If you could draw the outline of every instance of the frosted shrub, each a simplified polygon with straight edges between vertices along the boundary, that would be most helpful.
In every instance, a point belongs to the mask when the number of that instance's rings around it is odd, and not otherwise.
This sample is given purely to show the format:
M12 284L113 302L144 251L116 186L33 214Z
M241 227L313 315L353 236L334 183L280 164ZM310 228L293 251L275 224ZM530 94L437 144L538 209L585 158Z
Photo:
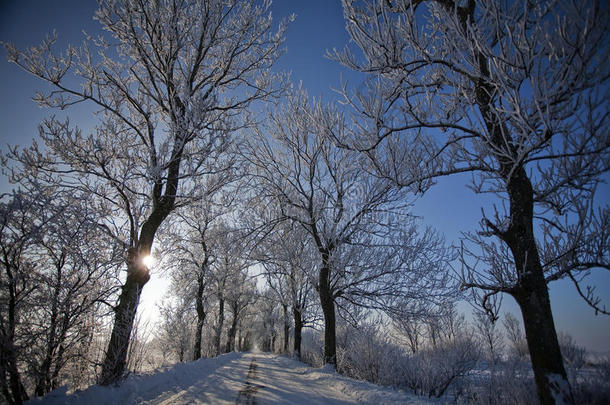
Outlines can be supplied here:
M530 405L536 402L536 389L533 378L531 364L516 357L512 357L507 361L501 362L482 367L468 379L467 383L461 386L455 393L456 403L474 405L480 404L507 405Z
M577 372L575 381L572 385L576 403L586 405L595 405L610 404L610 357L604 357L594 361L589 367L584 367Z
M372 325L367 325L357 329L350 330L345 346L338 348L338 360L339 370L344 374L352 378L369 381L375 383L385 385L395 385L400 381L397 377L400 373L400 364L404 361L405 355L401 349L395 345L391 343L387 336L380 335L376 326Z
M479 350L472 340L466 337L462 337L419 352L413 355L405 362L403 372L403 383L416 394L431 397L441 397L453 383L471 374L479 358Z
M308 330L304 330L302 337L302 346L301 361L314 367L320 367L324 364L323 357L323 342L321 333L318 331Z

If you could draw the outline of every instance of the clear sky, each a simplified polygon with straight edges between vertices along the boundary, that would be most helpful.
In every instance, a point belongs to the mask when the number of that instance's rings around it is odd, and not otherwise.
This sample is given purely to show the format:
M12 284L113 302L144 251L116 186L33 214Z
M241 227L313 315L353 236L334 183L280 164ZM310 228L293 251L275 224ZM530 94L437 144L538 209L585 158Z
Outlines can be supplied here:
M355 84L359 77L324 57L325 49L342 48L348 41L340 0L275 0L272 9L274 18L285 17L294 12L296 19L288 28L286 43L287 52L279 61L278 68L292 72L293 83L301 81L311 96L322 96L327 102L337 98L330 88L339 86L341 77ZM67 43L79 44L83 40L82 30L92 34L100 32L99 26L92 18L96 5L95 0L0 0L0 41L12 42L20 48L35 45L55 28L59 38L57 49L63 49ZM46 85L6 61L6 53L3 47L0 51L0 147L5 148L7 143L27 145L37 136L37 127L43 118L53 114L60 116L63 112L40 109L31 99L36 90L45 89ZM424 222L437 228L444 233L448 241L457 243L461 231L476 231L482 207L494 202L492 197L475 195L464 187L466 178L453 177L442 181L415 205L415 213L423 216ZM571 333L578 343L596 351L610 351L610 316L594 316L593 310L586 306L568 282L561 281L551 284L551 298L557 330ZM605 303L610 304L610 272L598 270L590 279L590 283L596 286ZM145 307L153 306L164 286L163 280L154 276L144 289L143 302ZM71 120L86 128L91 126L93 118L87 108L83 106L68 111ZM606 184L600 190L598 200L607 204L610 199L610 187ZM508 311L518 314L516 305L511 297L505 297L503 304ZM6 190L7 180L0 177L0 190Z

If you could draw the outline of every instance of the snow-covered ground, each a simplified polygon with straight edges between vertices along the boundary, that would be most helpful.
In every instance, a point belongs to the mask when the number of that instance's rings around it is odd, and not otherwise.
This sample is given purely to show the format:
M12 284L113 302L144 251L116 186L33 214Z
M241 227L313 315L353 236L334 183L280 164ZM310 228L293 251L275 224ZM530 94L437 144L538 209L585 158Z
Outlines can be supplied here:
M231 353L211 359L205 359L161 369L151 374L131 375L118 387L105 387L95 386L70 394L60 388L41 399L31 400L28 404L62 405L71 404L99 405L104 404L151 404L165 405L198 404L254 404L258 405L273 404L314 405L381 404L431 404L436 402L410 395L406 393L343 377L325 368L315 369L286 357L264 353Z

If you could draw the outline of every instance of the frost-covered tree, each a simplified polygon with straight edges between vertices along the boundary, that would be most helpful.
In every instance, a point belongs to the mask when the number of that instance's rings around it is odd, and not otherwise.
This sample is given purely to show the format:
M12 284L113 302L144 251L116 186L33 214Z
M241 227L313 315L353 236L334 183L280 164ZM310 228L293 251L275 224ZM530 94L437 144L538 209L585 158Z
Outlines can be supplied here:
M258 201L271 212L280 211L279 220L290 221L303 229L308 235L316 253L317 269L316 286L324 318L324 359L327 364L336 365L336 303L386 310L398 299L423 297L431 294L446 281L442 273L445 257L442 242L431 229L421 235L412 217L407 216L405 195L394 188L388 180L368 174L356 153L336 147L327 133L345 132L345 122L338 112L319 103L310 105L306 93L299 90L289 97L285 106L270 115L268 125L259 127L255 136L247 140L244 156L249 165L251 179Z
M502 357L504 343L504 339L502 334L498 327L498 323L491 320L488 315L481 311L476 311L474 319L474 330L477 338L485 353L485 357L491 364L495 365Z
M288 351L290 325L293 324L293 354L300 359L303 327L308 326L312 323L318 311L315 310L313 300L314 296L313 285L315 281L317 272L317 265L315 248L307 234L302 227L296 224L285 221L276 224L272 232L265 236L264 240L258 243L258 247L253 255L256 260L260 263L264 270L263 274L271 291L275 293L277 299L284 312L284 352ZM287 312L292 312L292 322Z
M573 401L562 360L550 306L547 284L562 277L572 281L585 300L599 312L607 313L592 290L581 285L584 276L597 267L608 269L610 209L594 205L594 192L610 166L609 97L609 9L603 1L404 0L343 0L347 29L355 47L332 53L337 60L352 69L369 74L366 87L359 92L344 88L346 99L357 111L355 137L339 141L366 154L380 175L400 185L423 193L440 177L462 173L472 174L471 188L478 193L491 193L500 197L492 212L483 212L480 232L468 235L463 248L463 286L481 292L482 305L491 311L497 294L506 293L514 297L521 309L540 402L544 404Z
M170 351L178 362L183 362L188 360L188 355L191 344L194 319L193 314L190 310L191 297L170 297L159 306L161 317L161 321L157 332L157 336L162 343L165 349Z
M116 291L116 280L122 260L122 246L106 234L98 232L97 213L85 198L78 199L73 193L57 192L44 205L37 201L36 215L41 224L41 233L35 240L34 248L28 254L36 265L34 280L36 291L31 295L32 305L28 313L28 326L25 333L38 337L27 349L24 356L35 382L34 393L41 397L65 382L59 379L65 365L80 355L78 348L88 345L93 333L92 324L85 321L91 314L99 316L107 313L105 304ZM91 359L76 359L83 362Z
M197 361L202 355L203 327L208 314L207 301L210 295L212 277L210 266L216 259L219 247L218 243L223 243L223 229L221 225L232 204L232 198L227 197L235 193L230 189L226 194L222 189L234 180L233 171L227 170L220 176L215 176L207 179L206 183L199 182L200 187L205 191L205 195L193 203L179 209L176 213L176 219L165 233L161 234L163 255L169 257L170 275L172 282L172 287L170 295L177 296L191 304L188 310L195 309L197 324L193 340L193 353L192 358Z
M19 350L27 345L17 331L23 321L25 314L28 310L28 298L36 289L33 279L34 263L26 256L26 251L38 234L40 225L31 214L27 199L19 193L11 196L3 195L0 201L0 263L2 267L0 277L0 299L2 303L0 310L0 386L4 400L10 404L20 404L29 399L19 367Z
M5 43L10 61L52 85L49 94L37 94L35 98L43 107L66 108L85 101L99 111L95 130L90 134L84 134L66 122L48 119L41 128L42 148L35 144L23 151L13 150L12 156L24 164L24 175L54 176L61 185L85 191L97 196L114 220L108 229L124 242L126 250L127 277L115 308L115 321L99 382L106 385L115 382L123 373L129 337L142 288L149 279L149 271L141 260L149 253L158 228L175 208L198 196L200 190L188 180L223 170L223 153L230 147L233 134L251 123L252 116L246 113L253 102L275 95L283 84L269 71L279 54L284 34L284 23L274 32L267 0L257 5L253 1L197 0L181 1L101 0L95 16L110 38L87 38L80 48L70 46L63 54L52 51L54 38L45 40L40 46L21 51Z
M227 334L227 341L224 352L227 353L234 351L238 325L241 321L248 307L254 303L257 298L255 281L248 275L247 268L244 264L240 266L235 262L236 266L230 274L229 283L226 287L225 301L231 312L231 322Z
M43 188L39 192L35 190L21 191L3 196L0 206L0 243L2 252L0 282L0 353L2 357L1 380L2 395L8 403L21 403L28 395L24 388L31 389L30 395L42 396L61 385L74 382L65 378L66 367L87 364L86 349L93 336L93 323L90 318L106 314L104 304L116 290L115 280L121 260L122 247L105 234L96 231L98 226L95 209L89 206L88 198L59 190Z
M520 359L524 359L529 355L528 350L524 335L523 334L519 320L515 316L510 313L506 313L503 322L507 338L512 350L512 355L513 355Z

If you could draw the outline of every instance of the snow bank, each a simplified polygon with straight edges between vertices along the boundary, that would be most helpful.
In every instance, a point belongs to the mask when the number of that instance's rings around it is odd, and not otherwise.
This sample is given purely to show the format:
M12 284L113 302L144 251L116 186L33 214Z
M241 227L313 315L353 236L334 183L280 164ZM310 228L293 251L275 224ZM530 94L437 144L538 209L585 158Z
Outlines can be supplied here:
M259 391L256 404L329 405L368 404L379 405L399 405L403 404L416 405L440 404L440 401L415 396L404 391L376 385L368 382L355 380L336 373L332 367L326 366L319 368L312 368L298 361L282 356L263 354L256 354L256 361L262 370L259 383L264 387Z
M68 394L66 387L60 387L42 398L36 398L25 403L28 405L38 404L51 405L60 405L77 404L100 405L135 404L153 400L171 393L178 393L189 388L198 381L205 379L219 368L242 356L240 353L230 353L209 359L203 359L162 368L150 373L129 375L121 385L105 387L95 385L83 390Z

